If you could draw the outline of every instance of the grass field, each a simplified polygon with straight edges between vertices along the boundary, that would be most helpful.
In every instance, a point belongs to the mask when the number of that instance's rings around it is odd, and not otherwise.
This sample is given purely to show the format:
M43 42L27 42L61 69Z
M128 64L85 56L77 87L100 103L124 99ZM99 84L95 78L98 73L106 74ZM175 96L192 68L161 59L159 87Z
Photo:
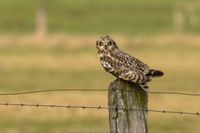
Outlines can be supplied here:
M184 1L182 0L123 0L94 0L61 0L57 1L53 0L43 0L45 10L47 14L47 20L48 34L43 38L34 34L36 29L36 16L38 1L32 0L1 0L0 5L0 93L16 92L25 91L47 89L77 88L84 89L106 89L111 81L116 79L107 73L101 68L95 47L95 40L98 35L111 34L120 44L120 48L125 51L139 58L154 68L163 70L166 76L154 80L149 85L151 91L172 91L194 93L200 93L200 42L198 34L200 30L200 25L192 26L188 24L189 20L186 20L184 25L183 34L174 34L174 11L176 6ZM1 119L0 124L0 132L7 133L61 133L109 133L108 114L107 110L88 110L66 109L53 109L29 107L6 107L0 106ZM97 105L107 106L107 92L51 92L17 96L0 96L0 101L3 102L53 104L92 105ZM199 126L200 120L198 116L185 116L170 114L149 113L149 133L200 133L200 128ZM179 111L200 111L200 101L199 97L169 95L159 95L149 94L149 109L161 109ZM189 35L184 33L193 33Z
M57 1L49 0L43 0L44 5L47 15L47 25L49 32L53 33L58 32L66 32L84 34L103 34L118 33L139 35L144 34L148 35L151 34L168 33L174 31L174 13L177 4L184 2L183 0L156 0L152 1L146 0L138 0L134 1L130 0L125 0L122 2L119 0L111 1L113 0L94 0L96 1L88 0L79 0L71 1L61 0ZM34 32L36 20L37 1L33 0L9 0L5 1L0 1L0 18L1 20L0 25L1 33L23 34L29 32ZM191 33L199 33L200 29L200 25L193 26L187 23L190 21L186 18L183 31ZM189 12L183 12L183 14L187 14ZM184 6L188 5L188 3L185 3ZM199 18L199 10L197 15Z
M25 45L16 45L10 46L2 46L0 50L0 57L1 63L0 76L1 92L11 92L32 90L61 88L106 89L108 85L115 78L103 71L100 65L94 44L86 44L82 46L74 48L63 45L48 46L44 45ZM0 130L5 133L20 132L40 133L47 132L51 133L64 132L88 133L89 132L108 132L108 115L107 111L87 110L43 109L38 109L25 107L21 108L15 107L1 107L1 115ZM156 79L150 84L151 91L168 91L191 92L199 92L200 80L199 55L200 47L195 45L184 45L180 44L174 45L154 45L149 42L138 45L131 44L127 45L121 45L122 49L138 57L153 67L163 70L166 74L164 78ZM20 102L52 104L65 104L102 105L107 106L107 96L106 92L92 92L64 93L44 93L19 96L0 96L2 102ZM199 118L194 116L181 116L166 114L159 114L149 113L149 126L150 132L161 133L165 132L176 133L185 133L189 132L196 133L200 132L199 125ZM199 97L181 96L155 95L151 94L149 98L149 108L160 109L192 111L199 111L200 107L196 105L200 102Z

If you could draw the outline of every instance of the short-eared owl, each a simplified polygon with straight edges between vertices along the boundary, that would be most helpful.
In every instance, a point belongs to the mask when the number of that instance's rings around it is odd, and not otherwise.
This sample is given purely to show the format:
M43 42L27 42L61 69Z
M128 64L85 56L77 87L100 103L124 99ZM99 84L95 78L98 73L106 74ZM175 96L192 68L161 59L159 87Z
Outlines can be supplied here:
M105 70L113 75L118 78L122 79L139 84L146 92L148 87L146 83L150 81L152 77L159 77L163 75L165 73L161 72L163 71L152 69L147 65L138 59L129 55L129 54L120 51L115 41L108 36L103 36L105 37L100 37L96 42L96 47L100 56L100 60L101 64Z

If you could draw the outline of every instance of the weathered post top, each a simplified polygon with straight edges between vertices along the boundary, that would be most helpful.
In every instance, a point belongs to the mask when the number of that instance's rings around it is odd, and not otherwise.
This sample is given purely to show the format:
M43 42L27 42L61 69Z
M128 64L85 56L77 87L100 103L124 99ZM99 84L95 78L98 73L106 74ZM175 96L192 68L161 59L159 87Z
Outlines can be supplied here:
M126 81L121 79L117 79L110 84L108 90L109 88L108 101L109 111L109 115L110 133L148 133L147 120L147 110L148 96L146 92L138 85L134 83Z

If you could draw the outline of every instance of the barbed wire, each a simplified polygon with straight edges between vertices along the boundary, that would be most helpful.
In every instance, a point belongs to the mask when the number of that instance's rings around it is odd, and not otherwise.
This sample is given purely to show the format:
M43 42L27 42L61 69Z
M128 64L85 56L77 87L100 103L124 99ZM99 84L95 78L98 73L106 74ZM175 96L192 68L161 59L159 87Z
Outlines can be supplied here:
M50 92L57 92L72 91L83 91L92 92L99 91L97 92L103 91L101 92L105 91L109 91L106 89L45 89L43 90L36 90L30 91L18 92L4 93L0 93L0 96L7 95L19 95L30 94L35 93ZM172 95L178 95L193 96L200 96L200 93L188 93L180 92L164 91L150 91L146 93L153 94L161 94L165 95L163 94Z
M151 109L132 109L132 108L130 109L120 108L104 106L93 106L77 105L70 105L72 104L65 105L49 104L38 104L22 103L10 103L6 102L6 103L1 102L0 105L0 106L4 106L8 107L9 106L26 107L36 107L53 108L58 108L75 109L94 109L101 110L99 109L105 110L112 109L131 111L142 111L158 113L174 114L183 115L193 115L200 116L200 113L198 112L194 112L178 111L163 110Z

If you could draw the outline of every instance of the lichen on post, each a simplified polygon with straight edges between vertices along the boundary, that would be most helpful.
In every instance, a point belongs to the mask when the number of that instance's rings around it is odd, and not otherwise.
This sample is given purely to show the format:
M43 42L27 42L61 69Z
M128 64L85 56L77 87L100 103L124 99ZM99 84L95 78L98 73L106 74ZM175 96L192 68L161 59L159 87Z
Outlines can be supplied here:
M148 100L148 96L146 92L138 85L134 83L130 82L120 79L116 79L116 80L112 82L109 86L108 101L109 111L109 115L110 133L148 133L147 120L147 111L148 107L147 106Z

